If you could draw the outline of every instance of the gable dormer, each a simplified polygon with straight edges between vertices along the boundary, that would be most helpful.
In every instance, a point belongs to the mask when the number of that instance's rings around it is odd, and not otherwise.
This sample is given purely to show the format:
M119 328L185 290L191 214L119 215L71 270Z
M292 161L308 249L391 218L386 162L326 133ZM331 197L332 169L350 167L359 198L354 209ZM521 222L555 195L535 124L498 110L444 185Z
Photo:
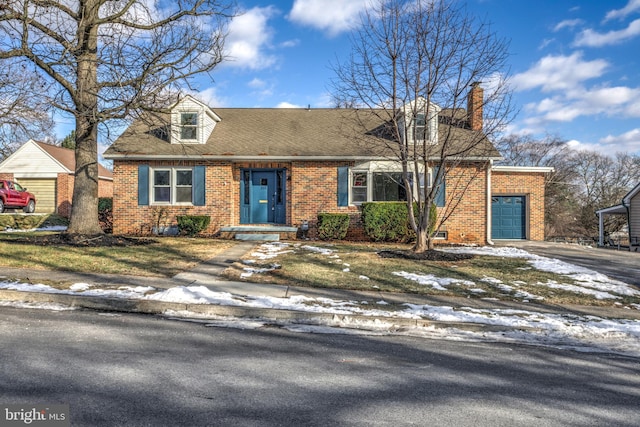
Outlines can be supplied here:
M215 126L221 119L213 110L203 103L188 95L176 103L171 109L171 144L205 144L209 138Z
M417 99L406 104L402 107L403 125L403 135L407 143L430 144L438 144L438 115L441 111L441 107L429 102L423 97L418 97Z

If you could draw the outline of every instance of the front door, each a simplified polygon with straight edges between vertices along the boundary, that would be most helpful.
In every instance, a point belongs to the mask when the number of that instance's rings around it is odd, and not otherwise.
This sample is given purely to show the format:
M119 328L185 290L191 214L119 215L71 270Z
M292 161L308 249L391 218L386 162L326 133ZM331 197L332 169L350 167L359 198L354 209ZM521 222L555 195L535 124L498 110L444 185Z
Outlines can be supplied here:
M285 170L281 169L277 169L261 170L257 169L251 170L242 170L241 197L241 223L246 224L281 223L285 223Z

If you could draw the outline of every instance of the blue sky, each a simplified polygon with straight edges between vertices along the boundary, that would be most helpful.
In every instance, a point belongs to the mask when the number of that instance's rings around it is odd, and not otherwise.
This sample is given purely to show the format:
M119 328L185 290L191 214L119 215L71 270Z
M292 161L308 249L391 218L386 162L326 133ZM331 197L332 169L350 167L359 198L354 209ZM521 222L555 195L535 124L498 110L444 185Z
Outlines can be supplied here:
M492 23L498 35L510 40L510 72L514 89L514 102L520 113L507 131L542 136L549 134L568 140L572 146L612 154L618 151L640 153L640 0L469 0L467 4L471 12ZM231 22L227 50L232 59L215 70L210 77L198 81L198 97L214 107L330 107L330 80L334 75L330 64L346 58L349 52L348 31L358 28L359 16L370 0L238 0L245 13Z
M585 148L611 154L617 151L640 152L640 0L535 0L471 0L467 2L470 11L491 22L497 34L510 40L510 62L515 104L520 111L509 130L518 133L559 135L577 148ZM233 60L213 72L214 81L200 81L200 96L214 107L330 107L329 82L333 75L330 64L347 57L349 50L348 32L357 27L359 14L367 4L368 0L328 0L260 1L242 0L240 4L246 13L232 21L227 48Z

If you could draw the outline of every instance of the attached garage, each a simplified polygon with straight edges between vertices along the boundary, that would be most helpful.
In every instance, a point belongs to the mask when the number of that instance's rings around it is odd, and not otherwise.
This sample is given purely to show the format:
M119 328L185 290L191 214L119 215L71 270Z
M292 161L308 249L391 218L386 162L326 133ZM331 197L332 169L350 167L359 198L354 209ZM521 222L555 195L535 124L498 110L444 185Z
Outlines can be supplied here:
M526 196L493 196L491 209L492 217L492 239L526 239Z
M56 179L19 178L15 180L23 187L27 188L29 192L33 193L36 198L36 213L48 213L55 212L56 208Z

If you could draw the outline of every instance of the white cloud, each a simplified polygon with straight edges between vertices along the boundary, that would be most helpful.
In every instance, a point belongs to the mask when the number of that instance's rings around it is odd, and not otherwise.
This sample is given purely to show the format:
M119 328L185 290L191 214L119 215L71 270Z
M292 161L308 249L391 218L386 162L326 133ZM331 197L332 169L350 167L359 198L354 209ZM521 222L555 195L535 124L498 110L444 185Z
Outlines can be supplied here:
M568 20L564 20L560 22L554 27L553 31L555 32L559 31L564 28L572 28L576 26L581 25L584 21L581 19L570 19Z
M599 59L590 61L586 61L582 59L582 52L576 52L569 56L557 56L549 55L542 58L530 69L522 73L517 74L512 77L511 82L516 90L520 91L539 87L546 92L557 90L565 90L575 87L582 81L601 76L609 65L607 61Z
M263 69L272 66L276 61L276 57L266 52L270 45L273 34L273 29L268 25L268 21L277 11L272 7L255 7L234 18L229 25L229 33L226 43L226 52L230 60L226 65L254 69Z
M217 89L214 87L210 87L197 93L192 93L193 96L207 105L213 108L219 107L219 108L227 106L227 101L217 93Z
M290 20L299 24L306 25L328 32L332 36L351 29L357 26L360 22L359 16L361 12L365 10L371 0L295 0L292 9L288 16Z
M625 29L611 31L604 33L599 33L591 29L584 30L577 36L574 45L580 47L584 46L593 47L599 47L616 44L640 35L640 19L632 21Z
M608 12L605 17L605 22L612 19L623 18L636 11L640 10L640 0L630 0L626 6L620 9L613 10Z
M636 128L619 135L608 135L600 140L601 143L606 145L609 147L616 146L616 152L636 152L640 151L640 128Z
M277 104L276 108L303 108L303 107L298 105L292 104L288 102L279 102L281 103Z

